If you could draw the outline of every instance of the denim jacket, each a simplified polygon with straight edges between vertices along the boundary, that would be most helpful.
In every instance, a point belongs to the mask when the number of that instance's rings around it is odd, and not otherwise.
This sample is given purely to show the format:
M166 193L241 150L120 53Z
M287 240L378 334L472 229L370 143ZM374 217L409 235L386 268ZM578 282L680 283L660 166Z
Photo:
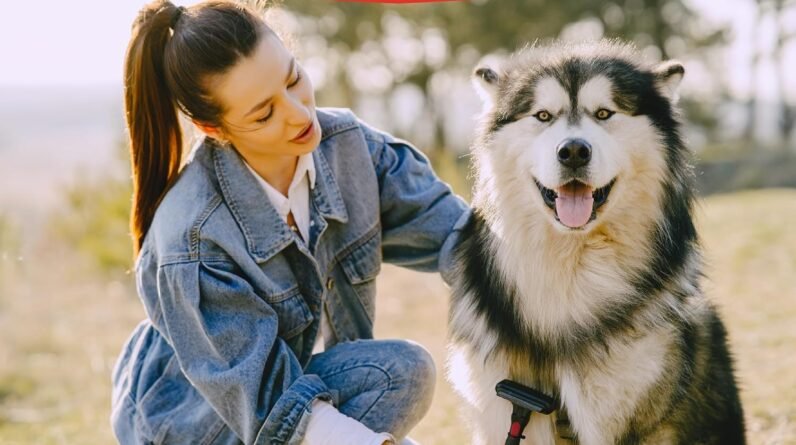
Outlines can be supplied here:
M406 142L367 126L346 109L318 109L317 113L323 137L313 155L318 175L311 193L310 237L304 244L276 213L264 192L234 149L221 147L207 139L198 147L174 184L159 205L135 266L137 287L148 316L128 340L113 372L113 425L121 442L209 443L225 423L245 444L291 444L300 442L313 398L335 401L335 396L318 376L302 373L312 354L322 310L326 311L333 335L325 340L325 347L351 340L373 338L375 279L383 260L422 271L448 271L458 232L470 213L465 203L434 175L426 157Z

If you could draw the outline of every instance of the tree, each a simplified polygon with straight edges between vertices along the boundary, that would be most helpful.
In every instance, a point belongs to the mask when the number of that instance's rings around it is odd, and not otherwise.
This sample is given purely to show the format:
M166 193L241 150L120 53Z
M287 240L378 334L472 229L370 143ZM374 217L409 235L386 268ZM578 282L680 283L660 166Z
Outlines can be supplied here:
M558 37L568 25L577 22L589 22L597 25L599 34L634 41L643 49L657 49L659 57L666 58L672 51L713 46L725 38L725 29L706 29L687 2L680 0L619 0L612 2L593 0L561 0L554 3L541 0L489 0L398 5L307 0L285 0L282 4L296 20L297 25L293 31L300 43L315 42L317 37L323 38L326 57L334 58L338 63L329 63L325 87L318 92L323 97L333 96L340 105L351 106L362 96L386 98L397 86L408 83L419 87L425 98L429 115L433 129L432 147L446 147L442 120L445 110L437 103L433 88L433 79L439 72L458 76L468 76L479 58L486 53L511 51L528 42ZM357 84L357 64L365 64L367 69L383 71L385 66L390 72L387 80L376 86ZM429 53L428 34L441 36L447 48L442 59ZM394 49L396 45L403 45L407 52L414 52L407 57Z

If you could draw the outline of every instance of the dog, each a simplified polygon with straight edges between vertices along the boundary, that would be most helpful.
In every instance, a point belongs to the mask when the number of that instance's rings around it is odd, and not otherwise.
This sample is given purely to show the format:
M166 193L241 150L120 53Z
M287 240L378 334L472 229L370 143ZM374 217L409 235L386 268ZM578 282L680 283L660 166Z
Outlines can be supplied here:
M450 336L447 377L463 401L464 416L473 429L473 444L504 444L510 424L511 403L495 395L495 383L507 378L543 392L556 399L557 410L549 416L534 414L524 432L529 444L578 443L586 445L625 444L745 444L744 420L723 322L700 288L702 273L700 249L693 219L694 194L689 153L683 141L676 102L684 68L680 62L643 63L634 47L616 40L575 44L555 43L529 45L512 55L500 67L482 66L473 71L485 103L472 149L474 178L473 215L460 231L461 241L453 255L455 269L449 320Z

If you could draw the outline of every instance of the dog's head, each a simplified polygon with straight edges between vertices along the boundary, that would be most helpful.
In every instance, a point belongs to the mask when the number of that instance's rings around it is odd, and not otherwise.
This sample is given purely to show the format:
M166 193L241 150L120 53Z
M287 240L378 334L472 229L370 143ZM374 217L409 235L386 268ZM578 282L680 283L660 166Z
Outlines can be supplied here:
M505 188L499 194L510 194L515 203L528 204L544 212L552 223L563 232L587 230L614 213L632 212L634 201L654 197L671 168L672 152L680 150L681 145L674 106L684 70L680 63L672 61L646 66L631 47L613 41L568 46L563 44L529 47L512 56L502 67L480 66L474 72L474 79L486 103L476 149L488 157L492 175L505 176L504 180L495 180Z

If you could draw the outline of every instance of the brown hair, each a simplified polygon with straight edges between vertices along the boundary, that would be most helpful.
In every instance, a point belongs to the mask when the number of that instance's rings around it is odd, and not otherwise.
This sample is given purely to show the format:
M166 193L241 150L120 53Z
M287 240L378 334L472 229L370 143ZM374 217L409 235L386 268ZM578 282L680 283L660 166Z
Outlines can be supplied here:
M193 120L214 126L221 126L222 107L213 101L207 87L210 76L222 74L253 52L265 32L271 32L261 17L251 9L232 1L212 0L188 8L178 7L168 1L156 0L142 8L133 24L132 36L127 51L124 70L126 120L129 133L133 183L133 198L130 224L135 255L139 252L158 204L178 175L182 156L182 134L178 119L178 109Z

